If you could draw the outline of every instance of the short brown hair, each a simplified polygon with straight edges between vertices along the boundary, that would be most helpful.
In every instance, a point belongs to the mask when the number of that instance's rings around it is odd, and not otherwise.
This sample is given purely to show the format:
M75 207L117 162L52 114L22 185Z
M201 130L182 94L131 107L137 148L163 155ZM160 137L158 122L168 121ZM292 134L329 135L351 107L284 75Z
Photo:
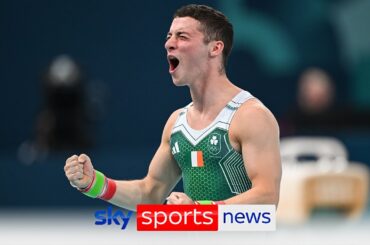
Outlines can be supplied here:
M174 14L173 18L180 17L189 17L193 18L197 20L201 23L202 27L202 31L205 36L204 43L208 43L211 41L221 41L224 43L223 56L223 71L225 70L227 63L228 58L232 48L233 40L233 27L232 25L224 14L208 6L202 5L191 4L182 7L177 10Z

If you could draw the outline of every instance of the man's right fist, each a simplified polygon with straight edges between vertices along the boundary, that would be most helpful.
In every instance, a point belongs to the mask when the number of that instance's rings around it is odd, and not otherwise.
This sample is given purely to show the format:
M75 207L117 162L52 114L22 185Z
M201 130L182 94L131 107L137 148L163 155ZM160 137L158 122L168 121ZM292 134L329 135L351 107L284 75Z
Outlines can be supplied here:
M72 185L80 189L83 189L89 186L89 185L93 180L94 169L91 162L90 158L85 154L81 154L80 156L74 155L68 158L64 167L65 174L68 179Z

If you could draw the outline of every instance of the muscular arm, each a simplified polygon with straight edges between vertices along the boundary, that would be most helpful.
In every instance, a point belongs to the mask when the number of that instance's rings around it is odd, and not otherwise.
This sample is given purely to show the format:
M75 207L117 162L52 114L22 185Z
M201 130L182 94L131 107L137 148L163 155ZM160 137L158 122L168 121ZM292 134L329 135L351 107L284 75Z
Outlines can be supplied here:
M238 142L236 148L242 153L245 167L249 177L252 182L252 188L245 192L224 201L228 204L278 204L281 175L281 166L279 144L279 131L277 123L272 113L257 100L252 100L247 102L238 110L230 127L230 138Z
M140 180L122 181L116 180L116 191L113 197L108 201L118 206L133 210L135 210L138 203L163 203L165 199L181 177L181 172L171 153L169 144L172 127L175 122L179 112L179 110L173 113L168 120L164 129L160 146L159 147L150 164L146 178ZM87 187L92 183L94 174L94 169L90 158L84 154L78 155L80 156L74 155L67 159L64 168L66 176L72 185L80 189L83 189Z
M178 111L176 111L169 118L163 131L161 143L152 160L146 177L140 180L122 181L116 181L117 187L116 193L110 201L108 201L118 206L133 210L135 210L137 204L144 203L163 203L165 199L180 179L181 175L180 170L171 153L169 141L173 124L174 124L178 115Z

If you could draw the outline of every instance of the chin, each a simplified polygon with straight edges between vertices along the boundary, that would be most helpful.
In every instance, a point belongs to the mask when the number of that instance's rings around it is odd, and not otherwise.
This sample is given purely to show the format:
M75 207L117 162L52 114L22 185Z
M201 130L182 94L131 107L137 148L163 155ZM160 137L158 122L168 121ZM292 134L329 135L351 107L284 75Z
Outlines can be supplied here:
M188 85L184 82L180 80L176 79L172 77L172 80L174 85L179 87L184 86Z

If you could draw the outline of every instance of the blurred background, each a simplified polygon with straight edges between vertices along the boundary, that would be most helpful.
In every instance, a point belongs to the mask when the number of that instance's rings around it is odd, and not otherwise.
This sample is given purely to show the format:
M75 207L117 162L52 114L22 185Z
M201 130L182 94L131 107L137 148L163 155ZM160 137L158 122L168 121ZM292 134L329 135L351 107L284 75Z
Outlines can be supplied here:
M87 198L71 187L65 177L63 169L66 158L73 154L84 152L91 156L95 168L116 179L132 179L145 177L150 160L159 144L163 127L170 113L190 102L189 89L175 87L169 75L164 42L174 11L190 1L86 1L45 1L0 0L0 113L0 176L1 180L0 215L1 227L16 233L17 222L26 214L36 217L45 212L85 213L93 230L93 210L107 206L104 202ZM312 235L311 227L324 223L324 229L333 225L344 224L331 232L341 234L354 232L357 237L370 238L367 233L357 227L369 227L370 220L368 198L368 167L370 163L370 38L370 0L275 0L191 1L212 6L226 14L233 24L235 33L234 45L227 70L230 80L259 98L273 113L279 121L282 140L300 136L331 137L342 143L348 168L353 162L362 167L348 183L360 181L360 185L346 190L351 193L361 187L361 211L354 226L348 226L346 215L341 214L352 207L351 201L342 205L328 203L311 207L305 219L281 225L283 231L271 239L264 237L264 242L288 238L291 230ZM334 184L334 198L344 189ZM312 156L304 156L303 162L312 162ZM340 177L347 178L345 168ZM47 227L52 221L40 222ZM18 213L17 220L12 219L14 213ZM338 235L338 242L345 241ZM329 170L320 175L331 174ZM181 182L176 189L181 191Z

